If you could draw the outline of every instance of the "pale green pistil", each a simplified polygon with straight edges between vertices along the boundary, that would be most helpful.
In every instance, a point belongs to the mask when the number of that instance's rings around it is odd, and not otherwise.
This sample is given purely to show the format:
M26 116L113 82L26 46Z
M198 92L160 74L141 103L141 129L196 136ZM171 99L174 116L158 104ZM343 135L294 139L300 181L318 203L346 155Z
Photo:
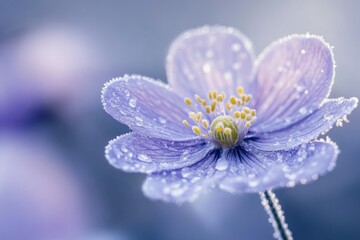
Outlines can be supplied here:
M230 147L236 144L238 137L239 134L237 125L233 117L232 117L228 115L221 115L223 116L219 116L213 120L210 127L211 131L211 133L215 139L219 142L219 144L226 147Z

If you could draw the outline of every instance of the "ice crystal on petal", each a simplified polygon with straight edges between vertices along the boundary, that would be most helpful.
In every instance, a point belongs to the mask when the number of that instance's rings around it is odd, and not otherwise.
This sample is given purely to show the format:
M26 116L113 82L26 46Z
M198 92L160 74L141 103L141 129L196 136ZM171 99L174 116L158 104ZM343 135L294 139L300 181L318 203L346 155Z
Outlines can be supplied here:
M171 46L167 60L167 73L170 86L138 75L126 75L106 83L102 93L102 101L105 110L117 120L129 126L134 132L113 139L106 148L106 157L112 165L124 171L144 173L148 176L143 186L144 194L150 198L180 203L186 201L193 201L202 193L216 187L229 192L257 192L280 187L293 187L298 183L307 184L334 168L339 151L335 143L328 139L318 139L320 135L325 134L335 125L340 127L349 122L348 116L358 105L358 98L343 99L328 99L334 78L335 66L332 48L321 37L309 34L288 36L273 43L255 60L250 41L242 34L233 28L217 26L201 28L188 31L175 40Z

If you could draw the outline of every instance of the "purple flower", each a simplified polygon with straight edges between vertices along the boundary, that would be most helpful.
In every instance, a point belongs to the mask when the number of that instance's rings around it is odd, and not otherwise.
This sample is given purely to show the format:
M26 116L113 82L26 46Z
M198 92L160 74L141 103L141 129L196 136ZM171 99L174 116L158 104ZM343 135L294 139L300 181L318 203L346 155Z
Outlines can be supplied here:
M106 84L102 92L103 108L115 119L129 126L134 131L112 140L106 148L106 157L113 166L127 172L140 172L148 175L143 187L144 193L151 198L179 202L195 200L201 192L217 187L230 193L257 192L284 186L291 187L300 182L304 184L314 180L334 168L339 151L335 143L328 140L318 140L319 135L327 132L334 124L342 126L342 121L347 121L346 116L358 105L358 99L328 99L334 78L334 60L330 46L320 37L312 35L293 35L279 40L272 44L255 60L251 45L248 39L233 28L216 26L196 29L184 33L172 44L167 60L167 73L169 85L142 76L132 75L114 79Z

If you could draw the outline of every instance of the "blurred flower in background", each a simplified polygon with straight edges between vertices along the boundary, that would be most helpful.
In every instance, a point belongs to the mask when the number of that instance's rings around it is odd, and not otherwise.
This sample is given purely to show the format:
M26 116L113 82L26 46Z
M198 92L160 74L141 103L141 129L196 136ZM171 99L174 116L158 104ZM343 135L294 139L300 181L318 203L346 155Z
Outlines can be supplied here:
M13 240L90 240L94 239L111 240L117 240L128 239L116 232L109 232L93 227L96 222L94 209L98 207L84 185L80 175L76 175L73 170L64 165L61 154L57 153L49 143L37 140L32 141L24 140L19 136L5 134L0 139L0 239Z
M93 88L95 79L99 82L97 78L102 68L102 63L99 56L96 55L95 47L91 45L89 39L80 32L65 26L55 26L42 27L27 31L9 39L0 45L0 83L2 87L0 91L0 124L10 126L25 123L36 118L36 114L38 114L45 110L52 110L61 115L70 116L75 114L88 105L89 94Z
M59 155L52 151L46 142L31 142L22 140L18 137L3 135L0 140L0 239L15 240L24 240L73 239L82 234L89 227L91 216L88 210L89 206L86 195L73 173L62 164Z

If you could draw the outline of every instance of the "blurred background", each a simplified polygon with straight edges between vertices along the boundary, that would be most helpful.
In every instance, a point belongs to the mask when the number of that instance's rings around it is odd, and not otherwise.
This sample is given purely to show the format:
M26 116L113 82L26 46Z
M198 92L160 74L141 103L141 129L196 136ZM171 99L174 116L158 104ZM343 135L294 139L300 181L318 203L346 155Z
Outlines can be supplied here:
M137 73L166 81L164 64L167 51L172 40L184 30L208 24L218 24L236 27L251 39L258 55L266 45L279 38L294 33L311 33L322 35L334 48L337 70L332 96L359 97L360 81L359 67L360 45L360 27L360 1L276 1L200 1L64 0L60 1L38 0L0 0L0 240L131 240L230 239L271 239L273 231L262 208L257 194L233 195L221 192L214 192L203 197L193 204L178 205L148 200L142 195L141 186L144 176L140 174L126 174L111 167L104 158L104 148L109 140L128 131L127 127L117 122L103 111L100 101L100 92L104 83L112 78L128 73ZM296 239L360 239L360 188L359 159L360 113L357 109L349 118L351 123L332 130L330 136L339 146L342 151L335 170L314 183L293 188L276 190L286 214L286 219Z

